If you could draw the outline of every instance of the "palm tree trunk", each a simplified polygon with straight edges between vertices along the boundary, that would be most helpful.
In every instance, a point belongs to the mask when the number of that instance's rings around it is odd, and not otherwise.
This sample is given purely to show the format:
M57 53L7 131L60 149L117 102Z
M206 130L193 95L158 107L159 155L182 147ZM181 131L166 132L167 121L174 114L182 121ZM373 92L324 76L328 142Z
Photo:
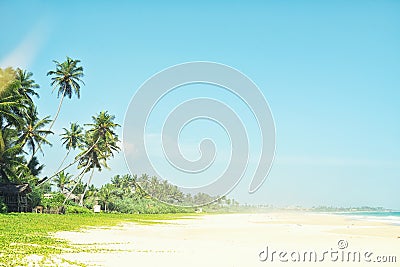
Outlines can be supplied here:
M67 153L66 156L65 156L57 170L57 172L60 170L68 156L71 150L71 148L70 148Z
M47 178L42 181L36 186L40 186L50 180L55 177L60 173L73 165L78 162L80 158L79 158L62 169L58 171L51 176Z
M83 206L83 200L86 193L93 177L94 172L95 168L93 168L87 184L86 183L85 189L81 197L79 205L82 206Z
M51 130L55 122L58 117L59 113L60 112L64 97L65 97L65 88L64 90L60 101L57 112L48 130L48 131L52 131ZM37 149L34 149L33 153L32 154L31 159L33 158L37 151ZM44 138L46 138L48 134L46 134Z
M5 147L4 139L3 138L2 130L0 127L0 151L3 152Z
M37 150L36 148L36 152L32 153L32 154L29 161L28 160L28 165L30 161L31 162L32 161L34 156L37 151ZM39 148L42 152L43 154L43 150L41 148L40 143L38 143L38 150ZM25 145L25 144L26 143L22 144ZM35 152L35 147L34 150Z
M65 92L66 92L65 88L64 88L62 96L58 107L57 112L48 130L49 131L51 130L56 120L57 119L60 112L64 97L65 97Z
M101 139L99 138L98 138L91 148L88 149L86 153L85 153L80 157L76 159L75 160L75 161L71 163L62 169L58 171L48 178L44 180L39 184L37 185L39 186L50 180L56 176L61 172L65 170L73 165L79 161L82 157L86 156L87 152L88 154L98 142Z
M83 171L79 175L77 180L74 186L71 191L70 191L68 195L63 202L63 204L64 206L66 202L69 198L75 189L78 184L83 178L85 174L87 169L89 166L91 162L88 162L88 163L85 167Z

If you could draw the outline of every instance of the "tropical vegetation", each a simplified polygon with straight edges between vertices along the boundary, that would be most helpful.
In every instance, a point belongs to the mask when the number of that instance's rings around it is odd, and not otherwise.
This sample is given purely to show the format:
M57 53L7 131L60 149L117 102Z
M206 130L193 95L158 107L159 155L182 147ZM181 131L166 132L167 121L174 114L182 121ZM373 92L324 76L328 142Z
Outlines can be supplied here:
M96 188L93 183L96 173L109 168L109 160L115 156L120 150L117 130L120 126L116 121L115 116L106 111L102 111L91 117L91 121L82 125L75 122L64 128L59 140L66 150L65 155L58 168L53 175L46 177L40 177L45 165L38 160L37 152L44 156L47 147L52 146L47 136L53 135L52 129L59 115L64 99L75 97L80 98L82 89L84 73L79 60L68 57L64 62L54 61L55 69L47 72L50 79L49 84L57 91L57 95L60 99L57 110L53 118L39 115L35 101L39 96L40 87L33 78L33 74L27 70L8 68L0 70L0 183L29 183L33 191L28 195L29 211L39 205L49 209L59 206L66 206L66 212L88 212L84 208L92 209L96 204L101 205L103 211L108 212L133 213L161 213L192 212L192 208L182 208L182 206L193 206L212 201L216 199L206 194L189 195L182 192L176 187L161 179L144 174L140 176L134 175L118 175L110 179L110 182ZM223 198L214 203L214 207L237 204ZM77 174L72 176L70 168L76 168ZM4 203L0 203L0 211L5 211ZM72 157L72 162L66 162Z

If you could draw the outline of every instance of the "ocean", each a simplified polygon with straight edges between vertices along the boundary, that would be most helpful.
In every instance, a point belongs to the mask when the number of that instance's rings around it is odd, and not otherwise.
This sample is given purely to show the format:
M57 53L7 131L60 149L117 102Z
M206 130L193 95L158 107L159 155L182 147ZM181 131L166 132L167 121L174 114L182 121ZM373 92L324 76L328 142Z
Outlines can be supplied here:
M400 226L400 211L388 211L378 212L373 211L369 212L354 212L340 213L347 216L349 216L355 219L371 221L378 222L382 222L394 225L396 225Z

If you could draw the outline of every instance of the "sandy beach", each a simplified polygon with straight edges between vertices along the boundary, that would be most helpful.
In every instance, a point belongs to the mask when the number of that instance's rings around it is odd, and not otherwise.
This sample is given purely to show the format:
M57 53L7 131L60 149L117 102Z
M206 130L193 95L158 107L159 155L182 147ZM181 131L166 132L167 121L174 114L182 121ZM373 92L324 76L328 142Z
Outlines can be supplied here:
M63 254L55 257L84 263L93 266L171 266L313 266L400 266L400 226L351 219L344 216L309 213L280 212L267 214L234 214L200 215L193 218L176 220L154 225L141 225L130 223L108 228L88 229L78 232L59 232L54 235L58 238L62 238L78 246L88 246L93 248L93 252ZM395 262L377 262L390 260Z

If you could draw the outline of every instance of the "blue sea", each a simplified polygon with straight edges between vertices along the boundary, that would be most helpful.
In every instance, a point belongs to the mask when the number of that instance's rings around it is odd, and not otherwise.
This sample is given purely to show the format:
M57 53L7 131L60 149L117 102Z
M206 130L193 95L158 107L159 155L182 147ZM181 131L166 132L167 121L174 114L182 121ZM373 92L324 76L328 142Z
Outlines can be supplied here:
M341 213L341 214L352 217L352 218L356 219L363 220L386 223L394 225L399 225L400 227L400 211L394 211L376 212L372 211L370 212L351 212Z

